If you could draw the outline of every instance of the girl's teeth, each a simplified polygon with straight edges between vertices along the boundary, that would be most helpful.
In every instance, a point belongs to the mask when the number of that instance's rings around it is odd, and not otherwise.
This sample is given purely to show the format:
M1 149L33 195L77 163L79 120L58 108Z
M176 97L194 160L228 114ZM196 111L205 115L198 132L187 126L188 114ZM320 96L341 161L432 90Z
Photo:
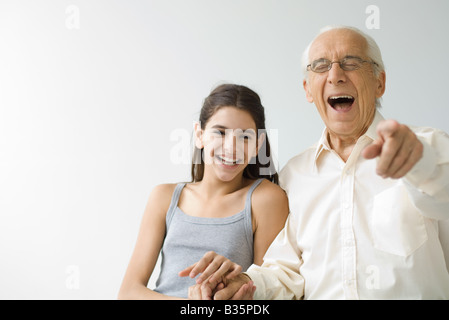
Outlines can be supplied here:
M223 163L227 165L234 165L238 162L233 160L233 159L224 158L220 157L219 158L222 162Z

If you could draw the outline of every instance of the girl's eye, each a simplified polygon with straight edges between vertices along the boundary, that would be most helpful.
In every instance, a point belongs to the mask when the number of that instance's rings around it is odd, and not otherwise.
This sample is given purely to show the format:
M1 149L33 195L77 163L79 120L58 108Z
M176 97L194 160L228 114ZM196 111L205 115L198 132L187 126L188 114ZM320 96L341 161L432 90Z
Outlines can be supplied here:
M225 135L225 132L217 129L214 129L212 132L213 134L222 136Z

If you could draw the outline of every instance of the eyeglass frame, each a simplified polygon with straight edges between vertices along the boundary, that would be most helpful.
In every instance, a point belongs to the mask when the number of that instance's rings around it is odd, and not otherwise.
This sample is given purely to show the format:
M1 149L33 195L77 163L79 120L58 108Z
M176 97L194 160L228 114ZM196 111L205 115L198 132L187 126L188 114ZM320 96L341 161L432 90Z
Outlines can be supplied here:
M359 67L355 69L349 70L345 70L342 66L343 61L347 59L354 59L359 60L362 64L365 63L370 63L379 66L377 62L370 60L372 61L362 59L362 58L355 56L347 56L343 58L344 59L333 61L322 58L312 61L313 62L306 66L307 71L308 71L310 67L310 70L316 73L324 73L331 70L334 63L338 63L341 69L345 71L354 71L359 69L362 67ZM319 60L328 61L329 61L329 64L327 70L320 72L314 71L311 67L314 62Z

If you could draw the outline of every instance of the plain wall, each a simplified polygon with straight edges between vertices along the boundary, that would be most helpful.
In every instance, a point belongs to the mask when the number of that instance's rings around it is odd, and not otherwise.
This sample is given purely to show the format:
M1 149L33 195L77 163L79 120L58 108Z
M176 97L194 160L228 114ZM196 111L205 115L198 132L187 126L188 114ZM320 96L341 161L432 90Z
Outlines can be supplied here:
M217 84L231 82L249 86L260 94L266 110L267 124L277 138L274 143L279 169L293 156L316 141L324 128L314 105L305 102L300 61L303 50L323 26L331 24L343 24L357 27L374 37L382 51L387 73L387 90L383 99L382 115L407 124L437 127L449 132L448 83L449 66L448 59L449 2L445 0L373 0L320 1L290 0L134 0L10 1L0 0L0 299L115 299L135 243L143 211L150 191L156 184L189 180L189 155L181 152L186 144L204 99Z

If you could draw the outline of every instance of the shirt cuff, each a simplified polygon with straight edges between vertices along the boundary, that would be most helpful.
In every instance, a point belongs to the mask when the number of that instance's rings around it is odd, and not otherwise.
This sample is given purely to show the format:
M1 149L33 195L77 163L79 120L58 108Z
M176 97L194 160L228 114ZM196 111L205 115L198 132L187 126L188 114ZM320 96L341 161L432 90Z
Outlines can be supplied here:
M255 267L257 268L259 266L251 265L248 270L242 274L247 275L253 282L256 287L256 290L253 297L254 300L265 300L265 294L264 296L265 289L262 287L264 287L264 283L260 276L259 272L251 270Z

